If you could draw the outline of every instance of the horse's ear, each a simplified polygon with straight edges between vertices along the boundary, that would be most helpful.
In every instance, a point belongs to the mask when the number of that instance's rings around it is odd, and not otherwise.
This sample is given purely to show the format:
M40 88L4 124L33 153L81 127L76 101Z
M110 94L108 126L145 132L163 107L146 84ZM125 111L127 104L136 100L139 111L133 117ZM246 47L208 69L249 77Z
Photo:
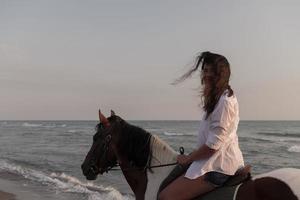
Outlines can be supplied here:
M116 115L114 111L112 109L111 111L111 116L115 116Z
M101 113L100 108L99 111L99 119L102 124L106 127L110 126L110 124L107 118Z

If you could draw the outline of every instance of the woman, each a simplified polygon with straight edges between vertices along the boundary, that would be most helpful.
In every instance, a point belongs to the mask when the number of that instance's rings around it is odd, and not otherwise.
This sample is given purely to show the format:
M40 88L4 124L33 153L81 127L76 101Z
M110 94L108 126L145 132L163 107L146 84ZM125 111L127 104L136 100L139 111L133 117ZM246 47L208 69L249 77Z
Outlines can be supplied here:
M164 189L159 195L160 200L170 199L175 200L191 199L208 192L223 185L230 176L235 174L238 169L244 166L243 157L239 147L237 133L236 135L239 119L239 112L238 103L235 95L229 84L230 74L230 64L224 56L208 52L203 52L197 59L194 67L180 78L178 82L182 81L189 77L201 67L202 100L205 113L200 123L198 138L198 148L189 155L179 155L177 158L178 164L185 165L191 164L185 174L179 177Z

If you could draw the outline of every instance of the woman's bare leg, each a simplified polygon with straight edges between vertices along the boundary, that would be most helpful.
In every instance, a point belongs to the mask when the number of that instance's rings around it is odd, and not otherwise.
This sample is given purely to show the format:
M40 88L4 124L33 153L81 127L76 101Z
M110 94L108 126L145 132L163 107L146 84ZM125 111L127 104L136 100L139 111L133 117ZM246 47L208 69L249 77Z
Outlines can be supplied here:
M159 195L159 200L169 200L167 199L174 200L186 200L191 199L206 193L214 189L215 187L211 184L209 182L205 181L203 176L200 177L195 179L191 179L185 178L183 174L182 176L179 177L164 189Z

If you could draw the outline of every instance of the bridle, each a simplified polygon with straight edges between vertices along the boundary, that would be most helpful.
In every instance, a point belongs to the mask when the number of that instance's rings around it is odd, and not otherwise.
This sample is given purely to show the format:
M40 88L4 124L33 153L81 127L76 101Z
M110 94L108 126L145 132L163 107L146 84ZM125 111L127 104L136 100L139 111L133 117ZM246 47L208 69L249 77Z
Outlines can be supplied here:
M132 167L124 168L114 168L116 167L120 167L120 165L115 161L116 162L112 162L108 159L108 154L110 145L112 138L113 137L109 134L105 137L105 141L103 147L104 149L103 154L100 159L100 162L105 163L109 163L105 169L102 170L107 173L109 172L107 171L120 171L118 170L127 171L145 171L148 169L150 170L154 168L158 168L162 167L173 166L178 164L177 162L165 164L155 165L150 166L151 160L151 156L149 155L148 161L144 167L134 167L131 162ZM182 147L179 148L180 154L184 154L184 148ZM146 144L147 145L150 141L151 136L149 136L149 137Z
M99 172L107 172L111 170L120 170L124 171L141 170L146 171L148 168L151 172L152 167L153 168L163 167L168 166L175 165L179 164L177 162L165 164L160 165L150 166L152 154L150 150L146 165L143 167L135 167L133 164L135 163L130 162L131 167L127 168L116 169L112 169L115 167L119 167L121 166L117 163L117 159L116 159L112 161L108 159L109 150L111 145L112 137L110 133L106 135L102 149L103 149L103 153L101 157L99 158L98 162L105 163L106 168L98 168L97 162L95 163L96 165L92 167L91 166L91 170ZM110 123L108 119L102 114L100 110L99 111L99 116L100 124L102 123L105 127L110 126ZM150 134L145 145L149 145L150 139L151 139L151 135ZM179 149L181 154L184 154L184 150L183 147L179 147L181 148ZM114 111L111 110L111 117L116 116L114 112Z

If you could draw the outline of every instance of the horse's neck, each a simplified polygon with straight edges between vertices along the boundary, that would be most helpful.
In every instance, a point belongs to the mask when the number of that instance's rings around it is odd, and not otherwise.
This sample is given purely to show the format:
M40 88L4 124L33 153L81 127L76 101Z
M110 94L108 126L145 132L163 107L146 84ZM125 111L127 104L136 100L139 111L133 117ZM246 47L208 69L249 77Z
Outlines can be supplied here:
M150 145L151 151L151 159L150 166L160 165L174 163L176 162L177 153L165 142L156 136L151 137L151 147ZM145 196L145 200L151 200L156 199L156 197L159 187L163 180L164 180L174 167L175 166L164 166L166 167L152 168L153 169L147 171L147 175L148 181Z
M151 140L151 147L150 145L151 151L151 164L152 166L155 165L167 164L174 163L176 159L177 154L176 153L169 145L158 137L154 135L153 136Z

